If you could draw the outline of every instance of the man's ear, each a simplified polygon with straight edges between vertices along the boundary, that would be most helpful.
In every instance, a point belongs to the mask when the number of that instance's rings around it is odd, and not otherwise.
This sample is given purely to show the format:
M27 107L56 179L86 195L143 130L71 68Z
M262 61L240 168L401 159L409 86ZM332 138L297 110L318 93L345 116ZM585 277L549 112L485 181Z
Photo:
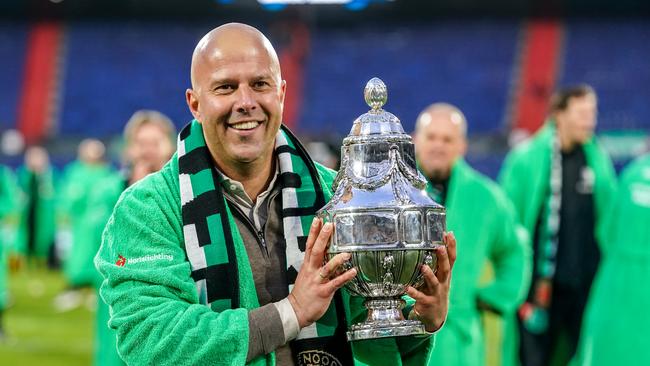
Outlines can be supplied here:
M464 138L461 143L460 152L460 156L465 156L467 151L467 147L468 145L467 140L468 139Z
M286 80L282 80L280 84L280 91L279 89L280 97L280 101L283 106L285 98L286 92Z
M190 111L195 119L200 122L201 121L199 109L199 101L196 95L194 90L188 88L186 91L186 102L188 106Z

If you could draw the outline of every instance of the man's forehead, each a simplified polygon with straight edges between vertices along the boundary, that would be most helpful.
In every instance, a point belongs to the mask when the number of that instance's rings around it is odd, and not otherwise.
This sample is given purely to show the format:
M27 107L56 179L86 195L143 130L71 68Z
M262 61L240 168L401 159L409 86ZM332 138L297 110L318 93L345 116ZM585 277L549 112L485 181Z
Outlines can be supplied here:
M569 105L574 105L578 104L585 105L596 105L597 103L597 98L595 94L590 93L583 95L583 96L570 98L568 102Z
M426 112L422 114L421 118L421 122L424 127L444 127L453 125L459 129L463 128L462 127L463 121L463 117L457 112L451 109L434 109Z
M193 74L201 74L205 73L214 74L215 70L234 63L257 63L263 69L267 69L279 75L279 65L275 51L266 37L260 36L254 33L246 32L224 32L224 34L214 35L210 36L206 35L199 43L196 48L192 62L192 70Z
M240 54L242 53L257 54L274 52L271 44L265 37L254 34L241 32L231 31L209 36L207 35L199 41L195 50L195 54L202 56L218 56L230 54Z

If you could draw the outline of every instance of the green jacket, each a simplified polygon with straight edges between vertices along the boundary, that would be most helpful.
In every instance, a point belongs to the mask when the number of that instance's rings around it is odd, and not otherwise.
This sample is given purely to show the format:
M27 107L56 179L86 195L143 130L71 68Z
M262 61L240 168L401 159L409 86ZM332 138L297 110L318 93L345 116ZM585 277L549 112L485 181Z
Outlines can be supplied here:
M650 154L636 160L625 169L621 176L620 187L607 221L607 246L603 248L602 258L599 269L593 284L585 313L580 343L574 364L588 366L615 365L650 365L650 351L647 332L650 327L650 317L646 314L650 306L650 292L647 285L650 281Z
M44 173L40 174L38 182L38 200L36 204L35 221L34 226L35 230L34 234L35 246L34 256L42 258L46 258L51 245L54 243L55 231L55 182L54 173L50 167ZM15 248L18 253L25 255L27 254L29 228L28 226L29 204L31 197L29 197L29 185L33 173L24 166L17 169L17 176L21 194L20 203L20 212L19 225L16 239Z
M17 203L17 197L18 189L16 185L15 178L10 170L6 167L0 165L0 312L4 309L6 304L8 288L7 283L7 259L11 242L6 239L15 228L10 224L10 217L16 215Z
M516 147L507 155L500 172L498 180L513 203L521 222L532 236L548 190L550 169L551 143L555 129L554 123L550 121L529 140ZM605 231L603 223L604 215L610 206L616 186L616 176L611 161L606 153L593 137L583 145L588 165L593 169L595 176L595 183L594 190L595 202L596 238L602 247Z
M530 235L532 244L534 240L535 228L542 206L547 198L550 175L551 144L555 131L554 122L550 121L532 137L513 149L506 157L502 166L498 179L506 194L514 204L518 218ZM606 243L605 236L606 231L605 222L605 216L610 207L616 187L616 176L611 161L594 137L593 138L583 145L588 165L593 169L595 177L594 193L595 201L595 216L596 238L601 248ZM503 352L505 356L517 353L518 336L513 335L511 341L507 342Z
M71 247L64 263L64 273L71 285L85 286L100 282L101 279L93 264L93 259L99 247L100 241L96 237L96 227L88 220L93 216L97 216L97 212L88 200L92 193L101 183L105 179L109 179L114 172L106 165L90 165L76 160L67 167L63 178L59 208L61 216L60 221L64 227L68 225L72 235Z
M105 226L109 219L114 207L125 187L124 177L120 174L113 174L108 176L98 183L88 196L88 205L92 208L86 217L84 228L88 231L85 235L94 243L96 248L99 249L101 242L101 236ZM95 329L94 366L119 366L124 364L117 351L116 340L116 333L114 329L109 328L108 323L110 317L109 308L103 300L98 295L98 303L95 321ZM96 280L94 284L98 290L101 283L101 275L97 272ZM92 269L96 270L94 264Z
M444 327L437 336L435 349L432 353L429 365L485 365L483 330L480 313L476 305L479 300L501 313L505 319L511 319L514 311L524 299L529 285L531 261L530 249L526 242L527 236L519 237L517 230L518 226L512 205L497 185L473 169L463 160L459 158L452 168L445 205L447 212L447 230L454 232L458 245L458 257L454 266L448 318ZM492 264L494 271L494 280L487 284L481 285L481 276L487 262Z
M145 178L125 191L119 200L104 232L102 245L94 262L104 278L100 292L103 299L111 308L110 326L117 331L119 352L129 365L193 365L197 364L216 365L241 365L245 363L248 347L248 309L256 307L257 297L246 252L239 235L233 235L239 268L241 308L215 312L208 307L200 304L194 280L190 276L190 267L184 248L178 175L178 162L175 155L162 170ZM423 365L433 344L433 337L425 338L403 337L353 343L353 352L358 365ZM363 299L351 297L343 290L343 297L348 322L358 322L366 315L361 306ZM330 170L317 165L321 178L330 186L334 176ZM272 358L259 357L250 363L256 365L273 364Z

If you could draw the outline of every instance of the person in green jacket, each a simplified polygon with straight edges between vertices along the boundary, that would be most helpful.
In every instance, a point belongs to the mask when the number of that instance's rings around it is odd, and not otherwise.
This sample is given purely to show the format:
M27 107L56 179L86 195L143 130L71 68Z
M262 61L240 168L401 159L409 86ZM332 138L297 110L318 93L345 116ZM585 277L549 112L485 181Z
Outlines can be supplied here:
M15 215L17 206L17 195L18 189L16 183L15 178L9 168L4 166L0 165L0 233L2 234L0 237L0 343L5 336L3 325L3 312L6 307L8 292L8 284L7 273L9 249L10 243L5 242L7 237L5 231L7 228L10 215Z
M192 88L186 91L187 104L195 119L179 133L177 152L163 168L127 189L119 200L105 230L96 265L104 277L100 293L112 311L109 325L116 330L119 355L129 364L291 365L318 364L343 365L423 365L433 344L434 336L389 338L355 343L350 346L344 334L348 323L363 318L362 299L339 289L357 274L354 268L341 273L336 270L350 255L343 252L324 264L324 254L333 227L313 218L316 211L330 198L334 172L311 161L302 145L281 122L286 83L281 79L278 58L268 39L255 28L233 22L210 31L199 41L192 58L191 74ZM431 333L440 329L446 316L451 269L456 256L454 235L446 234L444 246L436 251L439 263L437 273L425 265L422 269L426 282L421 289L408 288L409 310Z
M161 169L174 152L176 130L170 119L160 112L151 110L140 110L135 113L126 124L124 131L125 150L124 155L124 168L120 174L114 174L98 183L95 189L89 193L88 203L92 210L86 218L85 227L90 231L87 236L99 247L102 232L120 195L126 188L148 175ZM109 308L98 296L98 303L96 315L96 331L94 365L99 366L118 366L124 364L117 351L116 344L116 332L108 327L108 321L110 317ZM102 281L94 283L98 291Z
M78 153L78 159L67 166L64 174L60 199L61 223L62 228L67 228L71 235L71 243L63 262L63 270L72 292L68 292L60 295L59 300L64 300L68 294L70 299L77 298L76 291L81 288L91 286L99 281L99 275L94 268L93 259L99 247L99 243L92 238L93 233L92 229L87 223L88 217L93 215L94 209L87 199L100 182L115 174L105 160L105 146L101 141L94 139L85 139L79 144ZM62 311L68 307L74 307L72 303L68 306L65 301L60 301Z
M606 233L606 244L603 248L603 256L594 282L585 313L579 348L573 365L588 366L615 365L650 365L650 351L647 332L650 327L650 317L646 316L650 305L650 293L646 284L650 282L650 153L635 160L621 173L619 189L610 212L607 216Z
M552 98L549 118L544 127L529 140L514 148L507 156L500 172L499 181L514 204L519 218L530 234L533 242L533 280L526 302L519 308L520 328L520 353L522 365L566 364L576 351L584 309L600 257L600 248L608 244L604 235L604 214L610 209L616 184L616 178L611 161L592 135L596 125L597 99L594 90L585 84L559 90Z
M32 146L25 151L25 164L17 169L17 177L21 195L19 226L16 238L16 251L27 259L27 264L39 266L45 264L54 243L55 227L55 190L54 173L49 161L48 152L41 146Z
M517 222L512 205L499 186L469 166L463 158L467 145L466 137L467 123L463 113L455 106L445 103L435 103L426 108L418 117L414 137L418 166L428 181L427 192L437 202L447 207L447 229L456 232L459 250L462 254L454 266L454 283L450 295L450 309L445 328L436 338L436 347L429 360L429 365L485 365L485 343L481 315L484 310L501 315L506 320L514 319L514 311L523 301L529 285L531 255L525 232ZM491 263L494 270L494 279L486 284L481 284L481 277L487 263Z

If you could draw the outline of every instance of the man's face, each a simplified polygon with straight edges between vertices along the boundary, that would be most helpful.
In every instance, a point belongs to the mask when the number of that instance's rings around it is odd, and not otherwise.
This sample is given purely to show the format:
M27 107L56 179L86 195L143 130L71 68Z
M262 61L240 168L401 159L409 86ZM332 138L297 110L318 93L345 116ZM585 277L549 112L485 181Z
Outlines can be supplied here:
M173 153L173 146L168 136L161 126L154 123L145 123L135 130L129 142L128 151L129 157L133 165L144 165L151 171L157 171L163 166Z
M47 168L49 164L49 157L46 150L41 147L31 147L26 151L25 156L25 165L32 171L36 173L40 173L44 172Z
M447 111L437 111L421 115L423 125L416 134L415 139L416 156L420 166L424 173L429 177L435 179L444 179L448 178L452 167L455 161L465 153L466 147L466 141L461 129L458 113Z
M81 149L79 154L81 160L89 164L100 164L104 161L102 160L104 155L105 149L99 142L89 142Z
M574 97L569 99L567 107L564 111L557 112L556 117L559 133L564 135L564 140L571 144L577 143L582 144L588 141L592 136L596 127L597 109L597 100L595 95L590 94L580 97Z
M285 90L285 82L280 79L278 65L272 59L267 50L260 44L251 42L233 46L224 46L207 54L196 71L194 90L188 92L188 103L196 119L202 124L207 145L220 168L241 166L253 162L262 157L270 156L274 147L275 137L281 123Z

